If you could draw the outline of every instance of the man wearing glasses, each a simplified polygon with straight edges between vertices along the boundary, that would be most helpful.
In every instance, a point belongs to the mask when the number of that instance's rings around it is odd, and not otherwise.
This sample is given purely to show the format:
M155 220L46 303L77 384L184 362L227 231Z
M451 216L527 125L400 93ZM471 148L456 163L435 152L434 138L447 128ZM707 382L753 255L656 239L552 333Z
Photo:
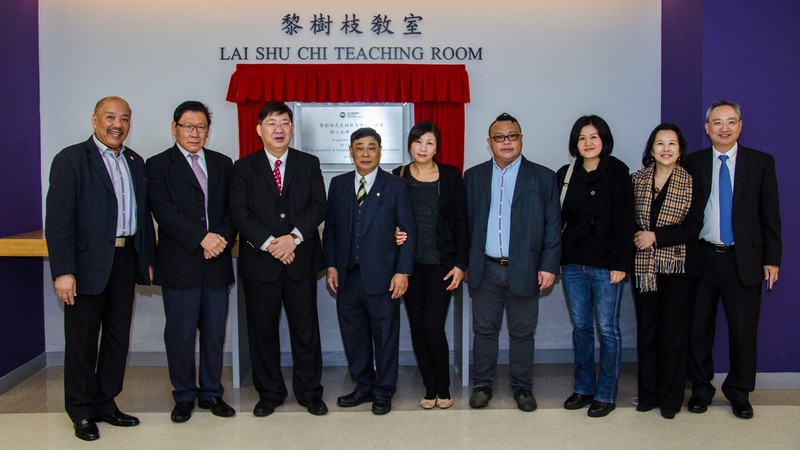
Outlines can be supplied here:
M466 171L464 177L467 199L470 246L467 280L472 302L474 340L473 345L473 391L469 401L472 408L486 407L492 397L493 377L496 371L498 351L498 339L505 309L509 336L509 372L511 385L518 408L523 411L534 411L537 406L532 390L534 336L538 320L538 301L540 292L552 285L559 270L560 250L560 207L555 172L521 157L523 137L518 120L503 112L489 127L488 143L493 155L492 159Z
M318 228L325 217L326 203L324 182L318 158L289 146L294 134L293 113L284 102L267 102L260 111L256 130L262 140L263 148L235 162L229 197L231 220L240 234L239 258L240 280L243 284L254 386L260 398L253 411L255 417L269 416L287 398L287 389L281 371L279 328L282 306L289 326L293 361L293 377L292 386L296 400L313 415L325 415L328 410L322 398L323 388L321 384L322 358L317 308L317 273L324 268Z
M381 137L373 128L361 128L352 133L349 148L356 170L332 178L328 196L330 202L324 228L324 251L327 268L326 281L329 289L336 295L338 318L351 378L357 383L353 392L338 398L337 403L339 407L352 407L372 401L372 413L380 415L391 412L391 399L396 389L398 370L400 299L407 289L409 274L413 272L416 228L406 181L378 168L381 155ZM396 246L394 233L396 226L407 233L408 237L404 245Z
M154 284L161 286L166 319L164 337L175 406L171 414L171 421L178 423L189 421L196 400L200 408L209 409L215 416L228 417L235 415L235 410L222 400L223 388L221 381L229 286L234 282L231 249L235 236L227 211L227 191L232 172L231 158L205 147L210 132L211 114L206 105L197 101L185 101L174 110L171 130L176 142L172 147L148 159L147 168L150 179L150 203L158 228ZM199 388L196 381L195 342L200 330Z
M690 412L703 413L711 403L716 390L711 383L714 373L712 350L714 341L717 308L721 298L728 325L730 370L720 389L731 404L733 414L738 418L749 419L755 415L748 394L754 390L757 366L757 330L761 303L762 279L769 293L778 279L782 249L778 191L774 158L770 155L738 144L743 122L739 105L726 101L719 101L709 107L706 114L705 130L713 146L691 154L686 160L686 168L692 176L700 180L701 196L705 207L703 225L699 237L702 245L703 275L700 279L695 300L687 377L692 383L692 395L687 406Z

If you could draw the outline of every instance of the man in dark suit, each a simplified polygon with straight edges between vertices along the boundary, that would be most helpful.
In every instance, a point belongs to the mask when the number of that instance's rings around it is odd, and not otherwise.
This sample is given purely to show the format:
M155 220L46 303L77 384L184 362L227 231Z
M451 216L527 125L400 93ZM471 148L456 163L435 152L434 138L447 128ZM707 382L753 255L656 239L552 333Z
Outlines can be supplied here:
M153 224L147 200L148 182L143 158L122 144L130 131L131 109L126 101L118 97L106 97L97 102L92 119L94 134L87 141L67 147L57 154L52 163L46 205L45 233L56 294L65 304L65 349L64 372L65 409L73 422L76 436L86 441L100 438L95 421L103 421L116 426L136 426L140 420L120 411L114 399L121 392L129 344L135 283L150 284L154 249Z
M498 350L498 338L505 309L510 340L509 351L511 384L518 409L532 412L537 406L532 390L534 336L538 319L539 292L550 287L559 271L560 249L560 210L557 185L554 172L521 156L522 146L521 126L515 118L504 112L490 125L488 143L494 156L491 160L467 170L465 174L470 245L467 279L472 302L474 341L473 393L470 398L470 407L485 408L492 396L492 379L496 370Z
M294 131L292 111L283 102L268 102L260 110L257 130L265 148L235 162L229 196L229 205L232 222L240 234L240 279L243 285L246 304L248 333L253 371L253 381L261 399L252 412L259 417L270 415L285 400L287 393L280 365L279 321L283 304L289 327L294 367L292 387L297 401L313 415L324 415L329 410L322 399L323 389L321 384L322 360L317 309L317 273L323 269L322 252L318 229L325 216L326 203L324 183L318 158L289 147Z
M692 383L692 395L688 403L688 410L697 413L705 412L715 393L711 381L714 374L712 350L714 340L717 308L721 297L728 325L730 370L722 386L722 391L731 404L734 415L745 420L754 416L748 393L754 390L757 365L757 330L761 301L761 281L764 280L768 291L777 283L782 249L778 191L774 160L771 155L739 145L738 140L742 127L740 107L735 103L721 101L711 105L707 111L705 129L713 147L691 154L687 159L686 168L692 176L700 180L701 198L705 206L703 227L700 234L703 264L703 274L697 290L691 336L691 352L688 369L689 378Z
M406 181L384 171L378 167L381 155L381 137L373 128L361 128L351 134L349 150L357 170L332 178L328 196L330 204L324 227L324 248L327 267L327 285L336 296L338 317L351 377L356 383L354 391L337 399L339 407L351 407L371 401L373 413L381 415L391 411L391 397L395 393L398 374L399 332L399 299L407 290L409 274L413 272L416 227ZM407 232L407 239L404 245L397 247L393 231L397 227Z
M147 161L147 170L150 180L150 202L154 218L158 224L158 243L156 251L154 284L161 286L166 317L164 336L175 405L170 419L177 423L188 421L197 399L200 408L209 409L215 416L228 417L235 415L235 410L222 400L223 390L221 377L228 305L228 288L234 281L230 249L234 240L234 231L228 217L227 204L228 185L232 175L232 162L229 157L205 148L210 129L211 115L206 105L194 100L179 104L174 113L171 129L177 144ZM200 387L196 383L195 342L198 329L200 333Z

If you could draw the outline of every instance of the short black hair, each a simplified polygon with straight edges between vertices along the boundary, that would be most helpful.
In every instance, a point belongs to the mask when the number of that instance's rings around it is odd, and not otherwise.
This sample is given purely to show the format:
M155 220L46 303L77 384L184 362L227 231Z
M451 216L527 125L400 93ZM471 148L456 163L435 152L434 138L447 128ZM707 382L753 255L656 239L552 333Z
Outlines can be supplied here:
M261 109L258 116L258 123L260 124L268 117L275 115L279 115L288 114L290 122L294 123L293 122L293 115L292 111L284 102L278 101L270 101L265 104Z
M614 142L613 136L608 125L604 119L596 115L587 115L579 118L574 124L570 133L568 146L570 155L576 158L580 156L577 146L581 131L586 126L594 126L598 131L598 135L602 143L603 147L600 154L601 158L611 154L613 150Z
M351 147L356 140L368 137L374 137L379 145L381 145L381 137L375 129L368 127L363 127L365 128L360 128L355 131L351 134L350 141L350 145Z
M173 116L173 121L178 124L184 113L189 112L199 112L204 114L210 127L211 123L211 117L212 115L208 107L204 103L197 101L183 101L175 110Z
M673 131L677 134L679 149L679 157L677 161L679 165L682 165L682 161L685 159L687 142L680 129L676 124L664 122L654 128L649 137L642 156L642 163L644 167L648 166L655 160L651 152L658 132L665 130Z
M709 122L712 111L715 109L722 106L729 106L733 108L741 120L741 110L740 105L734 102L726 100L721 100L711 104L707 110L706 115L706 122Z
M436 125L429 121L422 121L417 123L413 126L409 132L408 139L408 151L410 152L412 143L420 138L427 133L431 133L434 135L438 149L441 144L440 132Z
M488 129L488 134L491 135L491 129L494 124L498 122L502 122L507 121L517 125L520 129L520 132L522 132L521 126L516 118L505 112L496 117L496 118L490 125Z

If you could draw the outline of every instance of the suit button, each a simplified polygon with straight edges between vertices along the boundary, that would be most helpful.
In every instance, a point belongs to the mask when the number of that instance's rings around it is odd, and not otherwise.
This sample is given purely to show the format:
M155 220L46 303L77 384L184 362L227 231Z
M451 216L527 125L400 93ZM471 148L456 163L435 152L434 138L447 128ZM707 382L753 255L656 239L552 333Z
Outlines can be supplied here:
M280 216L281 220L282 219L286 217L285 213L281 213Z
M206 218L204 217L200 217L200 220L203 222L205 222Z

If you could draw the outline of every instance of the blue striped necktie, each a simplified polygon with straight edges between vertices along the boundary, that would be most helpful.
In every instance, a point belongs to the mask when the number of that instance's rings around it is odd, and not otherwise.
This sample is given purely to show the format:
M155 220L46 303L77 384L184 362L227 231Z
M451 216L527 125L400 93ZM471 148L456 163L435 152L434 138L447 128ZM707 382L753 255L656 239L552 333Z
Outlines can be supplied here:
M719 174L719 204L720 226L720 239L724 245L729 246L734 242L734 238L732 226L732 186L730 172L726 163L728 159L728 155L720 155L721 164Z

